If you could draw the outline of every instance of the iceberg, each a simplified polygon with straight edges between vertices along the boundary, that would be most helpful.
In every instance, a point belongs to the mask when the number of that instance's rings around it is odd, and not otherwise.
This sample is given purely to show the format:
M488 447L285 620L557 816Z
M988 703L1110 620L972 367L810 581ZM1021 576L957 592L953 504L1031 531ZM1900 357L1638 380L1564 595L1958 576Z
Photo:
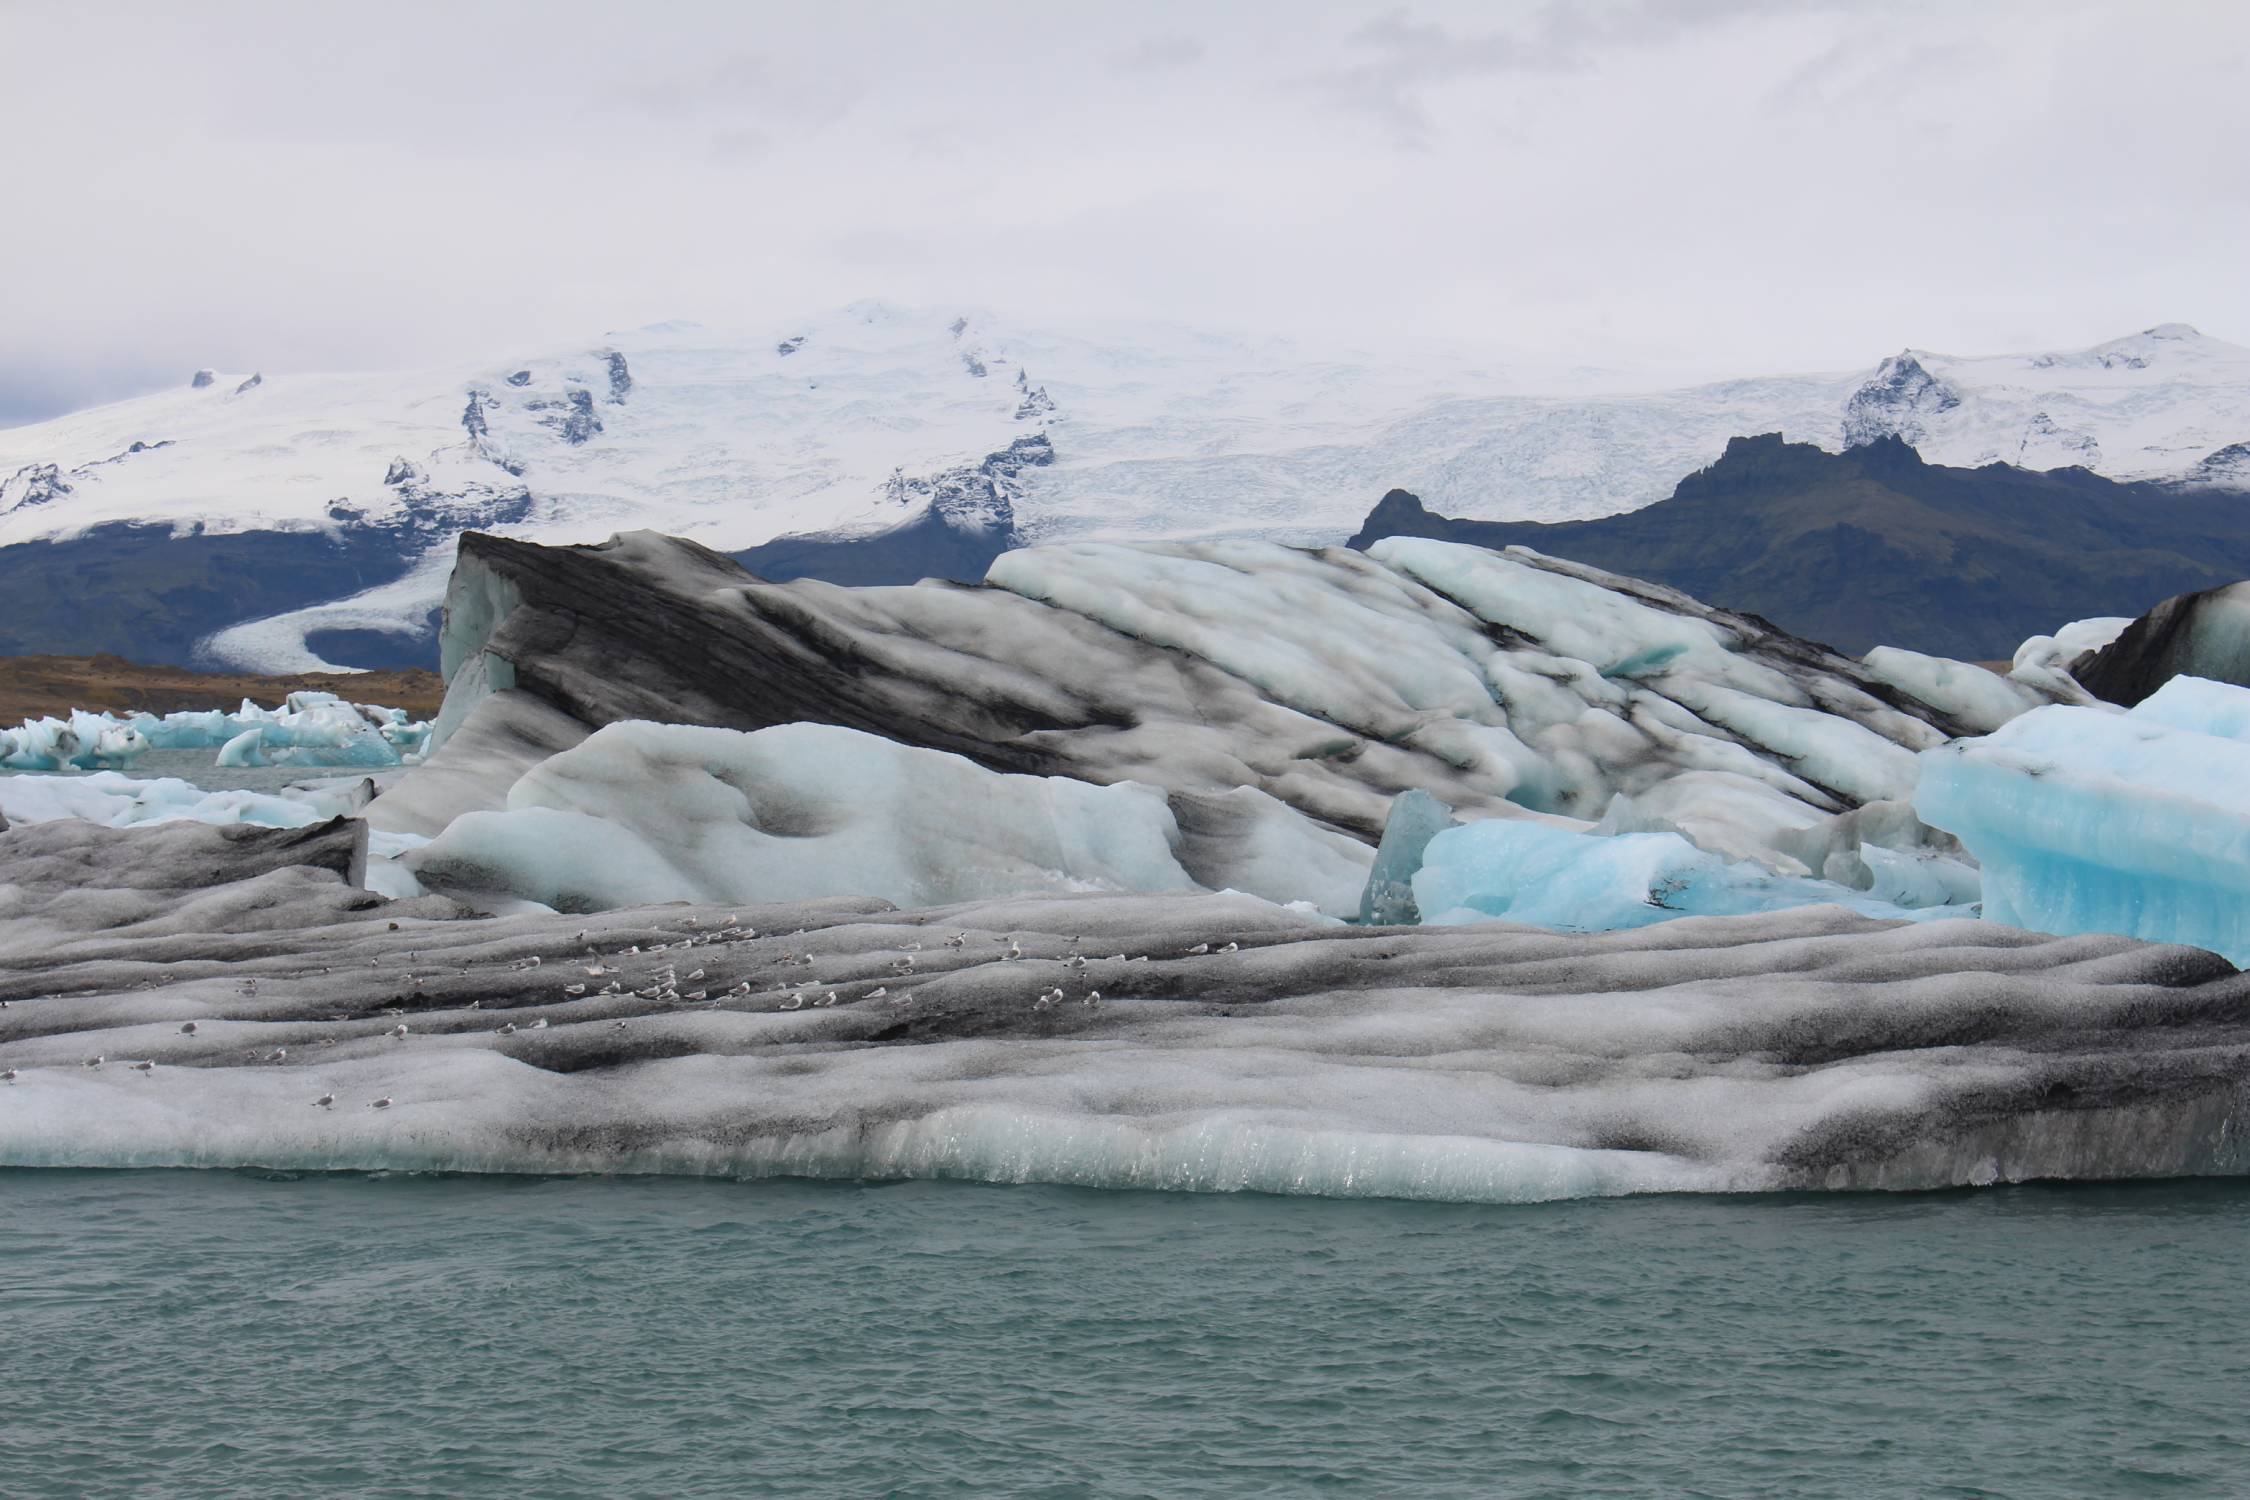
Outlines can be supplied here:
M420 762L431 730L399 708L352 704L331 693L306 691L289 694L281 708L269 710L245 699L236 711L213 710L117 715L76 710L66 719L50 717L28 720L15 730L0 729L0 768L31 771L128 769L149 750L217 749L216 765L227 767L287 766L380 768Z
M1953 893L1940 883L1915 883L1891 862L1907 858L1872 849L1887 879L1881 897L1826 880L1779 875L1752 861L1732 860L1704 851L1674 832L1587 833L1530 821L1492 819L1442 830L1430 838L1410 887L1425 924L1444 925L1501 920L1572 933L1636 928L1688 916L1738 916L1829 904L1879 919L1902 920L1964 912L1917 909L1942 908Z
M2205 947L2238 963L2250 962L2250 691L2193 677L2174 677L2128 712L2065 705L2036 709L1983 738L1964 740L1927 752L1914 806L1922 819L1957 836L1983 867L1984 916L1995 921L2053 933L2112 933Z
M1189 892L1207 889L1196 873L1216 873L1226 884L1280 901L1307 899L1344 912L1355 907L1372 852L1346 834L1321 828L1253 789L1196 799L1192 838L1160 788L992 772L957 756L834 726L794 723L751 732L624 720L533 766L509 789L505 810L466 812L402 861L427 888L496 894L574 913L669 901L770 902L850 895L923 906L1030 893L1085 891Z
M1651 1191L1925 1188L2051 1178L2170 1176L2250 1170L2250 1034L2239 975L2212 954L2106 936L2044 937L1980 921L1879 922L1832 906L1578 935L1504 925L1354 928L1232 895L1068 894L902 910L871 898L476 918L440 895L386 902L351 883L365 846L356 822L273 830L176 824L114 831L64 818L0 834L10 885L0 939L0 1166L237 1167L961 1178L1106 1187L1500 1201Z

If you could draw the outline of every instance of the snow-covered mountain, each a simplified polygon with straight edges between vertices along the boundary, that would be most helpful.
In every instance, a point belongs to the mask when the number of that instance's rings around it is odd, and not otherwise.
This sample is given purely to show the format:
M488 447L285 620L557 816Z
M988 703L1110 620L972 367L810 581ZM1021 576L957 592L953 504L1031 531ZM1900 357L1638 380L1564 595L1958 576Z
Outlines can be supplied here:
M1623 375L1506 366L1454 349L1326 354L1297 345L1143 326L1091 334L1019 329L994 318L863 304L748 335L668 323L477 368L381 375L200 374L177 389L0 432L0 555L21 544L166 532L216 539L268 532L383 545L345 598L309 593L210 636L204 653L254 667L309 669L308 631L421 632L440 592L450 536L469 525L546 542L593 540L632 526L674 532L732 552L797 533L863 533L935 521L958 533L1015 541L1244 535L1330 541L1350 533L1376 494L1401 486L1453 516L1562 520L1631 510L1661 498L1738 434L1777 431L1834 448L1897 433L1936 463L2082 464L2114 477L2250 482L2250 352L2172 323L2083 351L1969 359L1907 350L1867 372L1769 377L1662 390Z

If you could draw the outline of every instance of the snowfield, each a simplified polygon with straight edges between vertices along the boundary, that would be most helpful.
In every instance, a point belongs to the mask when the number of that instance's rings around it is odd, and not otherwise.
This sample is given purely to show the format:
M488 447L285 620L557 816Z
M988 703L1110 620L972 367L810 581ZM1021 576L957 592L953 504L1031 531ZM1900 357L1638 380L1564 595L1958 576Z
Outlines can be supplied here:
M1140 326L1096 333L1020 329L997 319L864 303L751 334L668 323L466 369L348 376L239 372L0 433L0 545L76 534L108 522L153 522L214 532L379 525L416 517L478 525L528 496L528 513L504 529L538 542L592 541L625 528L654 528L734 551L789 533L883 527L926 505L930 481L1036 433L1052 439L1054 463L1026 474L1011 512L982 517L1032 540L1260 537L1321 542L1348 534L1381 492L1403 486L1449 516L1562 520L1627 511L1660 499L1737 435L1774 431L1832 448L1896 432L1938 464L2083 465L2113 477L2249 481L2250 403L2250 351L2172 323L2080 351L1966 358L1909 350L1861 372L1772 376L1665 390L1627 374L1518 367L1450 348L1331 353L1287 343Z

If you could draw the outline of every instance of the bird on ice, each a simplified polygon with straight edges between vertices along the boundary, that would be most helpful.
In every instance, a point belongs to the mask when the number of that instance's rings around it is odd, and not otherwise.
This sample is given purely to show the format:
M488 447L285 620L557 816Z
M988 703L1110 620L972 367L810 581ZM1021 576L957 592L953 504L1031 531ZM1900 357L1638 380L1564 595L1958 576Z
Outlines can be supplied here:
M182 1024L179 1030L182 1035L194 1036L198 1030L198 1023L194 1021L189 1021Z
M497 1028L497 1034L504 1036L516 1034L517 1028L513 1022L508 1022Z
M1101 1003L1101 993L1097 990L1089 990L1080 1003L1087 1008L1097 1008Z
M586 986L582 983L575 983L565 987L564 992L566 996L573 997L582 996L586 991Z
M409 1028L407 1024L401 1023L390 1029L388 1034L395 1039L404 1039L409 1033Z
M879 986L869 993L866 998L872 1000L877 999L881 999L888 995L887 986Z
M1206 942L1196 944L1185 951L1189 955L1200 955L1207 954L1210 950L1210 945Z
M1239 951L1239 942L1231 941L1216 951L1223 954L1230 954Z
M155 1065L152 1060L141 1060L131 1064L132 1070L146 1074L152 1072Z
M389 1096L384 1096L372 1101L369 1107L378 1110L385 1110L391 1108L394 1100Z
M0 1073L0 1082L12 1084L18 1079L18 1071L12 1067Z
M549 1021L543 1017L533 1021L528 1029L535 1030L547 1029L549 1025Z
M314 1106L326 1109L331 1108L335 1101L335 1096L331 1093L325 1093L313 1102Z

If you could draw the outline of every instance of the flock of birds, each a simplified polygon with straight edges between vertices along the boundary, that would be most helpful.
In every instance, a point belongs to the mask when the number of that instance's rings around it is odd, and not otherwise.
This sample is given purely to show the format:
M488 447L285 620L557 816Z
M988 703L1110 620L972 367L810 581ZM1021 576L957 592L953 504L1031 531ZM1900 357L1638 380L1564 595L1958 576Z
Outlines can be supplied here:
M732 913L707 930L694 915L681 919L682 931L662 942L628 945L605 956L594 945L590 929L574 934L582 954L556 962L575 964L584 976L561 985L563 1001L615 999L629 994L640 1000L683 1009L741 1008L765 995L776 1012L828 1007L849 1001L882 1002L901 1009L916 1003L911 991L892 992L888 982L930 977L946 969L923 970L917 960L925 949L920 941L907 941L880 973L885 982L855 993L846 993L869 977L823 980L817 973L763 991L747 977L722 990L702 963L682 975L678 954L713 946L760 941L760 934ZM1067 982L1043 986L1029 1004L1034 1013L1051 1012L1071 999L1067 981L1083 981L1094 964L1147 963L1151 956L1119 953L1092 961L1079 950L1083 939L1073 936L1062 962ZM550 1018L542 1015L523 1023L505 1020L491 1033L503 1037L550 1029ZM770 962L779 967L813 970L819 963L812 953L786 949ZM277 1066L289 1060L288 1048L251 1049L241 1060ZM997 958L1007 963L1027 958L1018 938L1003 933L992 940L1006 946ZM626 969L607 960L654 960L640 983L629 987ZM1204 941L1184 950L1180 957L1235 953L1241 945L1230 941L1216 948ZM1103 1004L1102 992L1088 983L1077 996L1077 1005L1092 1011ZM534 953L514 960L508 968L520 972L542 969L548 957ZM942 949L964 954L974 939L965 931L944 938ZM123 1060L130 1070L147 1077L157 1069L154 1058ZM409 1023L401 1019L383 1034L399 1042L414 1034ZM421 995L434 974L405 974L408 988ZM331 1111L340 1100L328 1091L310 1101L313 1107ZM366 1102L369 1110L388 1111L397 1101L388 1094ZM202 1031L201 1023L190 1019L179 1026L179 1035L192 1038ZM242 995L255 999L260 983L253 977L240 981ZM84 1068L100 1069L112 1060L98 1053L83 1060ZM0 1084L16 1084L20 1071L12 1066L0 1072ZM612 1029L627 1030L630 1019L612 1018ZM418 967L419 953L409 950L406 961ZM316 1046L334 1046L336 1038L319 1038ZM482 999L471 999L465 1008L482 1009ZM402 1015L400 1008L386 1006L382 1014ZM590 980L608 981L589 993ZM330 1021L349 1021L350 1015L333 1015Z

